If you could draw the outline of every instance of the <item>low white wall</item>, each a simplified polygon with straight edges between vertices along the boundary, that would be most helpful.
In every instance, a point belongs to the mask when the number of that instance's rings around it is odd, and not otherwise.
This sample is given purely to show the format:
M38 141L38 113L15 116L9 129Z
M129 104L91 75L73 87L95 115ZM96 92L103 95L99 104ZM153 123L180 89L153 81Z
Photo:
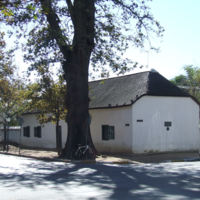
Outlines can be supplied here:
M7 129L8 141L11 142L19 143L20 139L20 127L9 127L8 131ZM0 142L4 140L4 129L2 128L0 128Z
M56 125L52 123L47 123L43 125L40 125L35 115L32 114L28 114L23 116L24 123L23 124L21 138L21 143L24 145L32 147L47 148L51 149L55 149L56 147ZM67 125L64 121L60 121L60 125L62 126L62 148L65 145L67 136ZM41 130L42 134L41 133L42 138L34 137L34 127L36 127L37 126L41 126ZM23 133L23 127L27 127L25 126L30 126L30 137L25 137Z
M132 109L133 123L133 152L139 153L156 151L160 152L165 151L184 151L195 150L199 149L200 144L199 123L199 107L197 103L188 97L161 97L145 96L140 99L134 104ZM165 121L172 122L172 126L167 131L167 127L163 126ZM143 120L143 122L140 121Z
M93 141L95 146L99 152L131 152L132 148L132 118L131 120L132 113L131 106L127 106L129 107L114 108L110 109L94 109L90 110L91 118L92 118L91 125L91 133ZM115 130L115 136L114 140L102 140L102 125L107 125L114 126Z
M0 130L0 141L1 143L4 139L4 135L3 130Z
M8 138L10 142L19 143L20 141L20 127L15 127L17 128L11 128L8 132L9 135Z

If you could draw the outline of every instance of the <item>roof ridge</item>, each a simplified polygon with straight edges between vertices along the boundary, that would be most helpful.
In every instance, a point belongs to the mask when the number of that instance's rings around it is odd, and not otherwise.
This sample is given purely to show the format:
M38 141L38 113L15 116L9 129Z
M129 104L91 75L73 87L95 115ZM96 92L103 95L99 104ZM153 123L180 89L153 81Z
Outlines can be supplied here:
M125 75L113 77L110 77L102 79L90 81L88 82L90 83L103 81L112 79L116 79L126 77L132 76L144 73L151 73L149 72L154 73L156 72L152 72L149 70L147 71L139 72Z

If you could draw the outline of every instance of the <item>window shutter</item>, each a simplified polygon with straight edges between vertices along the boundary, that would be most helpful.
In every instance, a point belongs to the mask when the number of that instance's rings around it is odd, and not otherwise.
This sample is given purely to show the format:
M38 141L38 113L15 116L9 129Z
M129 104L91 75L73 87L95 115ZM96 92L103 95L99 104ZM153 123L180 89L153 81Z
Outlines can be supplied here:
M109 126L109 138L111 139L115 139L114 136L114 126Z
M34 137L42 138L41 137L41 126L36 126L38 127L34 127Z
M40 139L41 137L41 126L38 126L37 129L37 135Z
M34 127L34 137L37 137L37 127Z
M23 128L23 133L24 137L30 137L30 127L28 126Z
M107 125L102 125L102 140L109 140L109 126Z

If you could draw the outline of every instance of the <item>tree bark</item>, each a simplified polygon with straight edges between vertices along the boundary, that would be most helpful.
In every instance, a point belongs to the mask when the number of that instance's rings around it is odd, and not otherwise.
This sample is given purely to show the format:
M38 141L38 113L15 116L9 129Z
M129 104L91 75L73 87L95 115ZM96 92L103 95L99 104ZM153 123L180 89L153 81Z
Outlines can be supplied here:
M58 155L60 156L62 152L62 134L59 123L59 119L57 119L56 122L56 147Z
M66 144L64 150L63 148L62 156L71 159L76 159L76 152L79 146L84 146L89 145L93 153L88 151L87 155L83 155L82 159L94 159L94 155L96 151L92 142L90 131L90 120L89 113L88 80L88 76L89 64L91 53L94 47L94 17L95 9L93 0L75 0L73 10L74 36L73 41L72 50L66 52L66 56L67 60L63 64L63 68L65 73L65 77L67 82L67 91L66 102L68 113L67 112L68 135Z
M5 122L4 127L4 138L3 147L3 151L7 151L8 153L8 137L7 133L8 135L7 130L7 125Z
M95 19L95 0L73 0L73 4L71 0L66 0L71 18L74 28L74 35L72 45L70 45L65 41L65 37L62 33L62 31L59 25L59 18L52 6L52 0L40 0L41 5L43 10L46 15L48 21L52 31L51 33L55 39L59 47L64 59L62 66L65 74L65 78L67 82L67 86L66 105L68 112L67 111L68 134L67 141L62 153L61 157L65 157L69 159L76 159L75 155L77 150L79 146L85 146L89 145L94 155L96 152L95 147L94 147L90 133L89 121L89 115L88 80L88 76L89 64L91 53L94 47L94 39L95 33L94 29ZM84 156L88 159L94 159L93 154ZM85 159L83 155L83 159Z

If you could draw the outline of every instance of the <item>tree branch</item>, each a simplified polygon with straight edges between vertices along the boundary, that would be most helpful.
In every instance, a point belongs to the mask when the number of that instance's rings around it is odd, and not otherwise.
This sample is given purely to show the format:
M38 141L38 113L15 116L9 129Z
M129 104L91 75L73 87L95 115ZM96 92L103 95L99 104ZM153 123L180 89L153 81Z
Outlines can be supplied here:
M122 7L122 9L124 9L128 12L132 14L132 16L133 16L138 19L140 26L144 26L145 28L145 24L143 22L144 18L145 19L153 20L153 17L148 14L145 14L142 16L141 17L139 13L134 11L134 7L138 7L138 4L134 3L133 2L131 6L126 5L122 0L112 0L114 4L118 5Z
M64 38L65 36L63 34L61 29L59 25L60 21L58 16L55 12L52 7L52 3L51 0L40 0L42 7L43 11L47 18L47 20L51 28L51 32L54 39L56 40L60 50L62 53L65 59L67 59L66 52L70 51L70 47L66 42Z
M129 12L134 16L138 18L139 19L141 18L139 17L137 12L134 12L132 8L131 7L126 5L123 1L119 0L112 0L114 4L121 6L122 8L127 10Z
M69 12L73 23L74 25L74 8L72 3L71 0L66 0L66 2L68 6Z

